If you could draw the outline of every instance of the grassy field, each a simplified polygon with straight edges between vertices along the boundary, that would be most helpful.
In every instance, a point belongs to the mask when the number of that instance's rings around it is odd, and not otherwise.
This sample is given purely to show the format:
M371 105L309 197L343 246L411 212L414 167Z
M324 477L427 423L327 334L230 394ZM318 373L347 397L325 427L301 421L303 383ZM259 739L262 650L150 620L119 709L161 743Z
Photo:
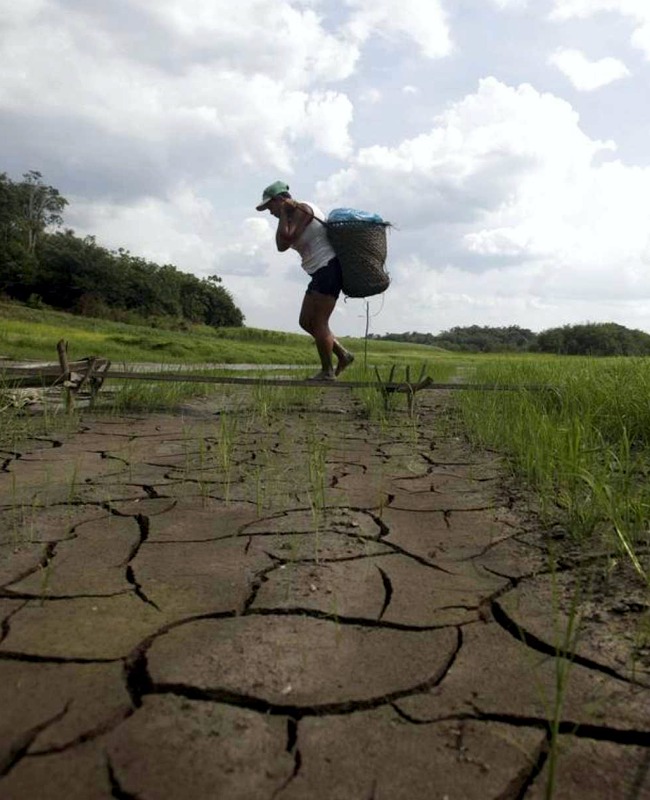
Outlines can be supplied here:
M514 391L486 392L470 391L458 393L463 429L478 446L494 448L507 455L514 473L534 490L542 514L551 519L560 515L572 540L628 559L639 576L650 585L650 577L639 556L650 547L650 485L647 479L650 468L650 360L639 358L595 359L568 357L564 358L490 359L474 364L474 378L480 382L513 386L547 385L550 389L524 388Z
M196 364L201 363L292 364L317 365L317 357L311 338L306 335L246 328L213 328L197 325L187 332L156 329L76 316L56 311L32 309L14 304L0 303L0 356L16 359L45 359L56 361L56 343L61 339L68 341L71 359L94 355L106 357L116 362L152 362L164 364L179 363ZM427 364L435 354L440 359L449 357L445 351L430 347L371 340L368 344L368 364ZM362 362L365 343L363 339L341 338L344 345L355 352Z
M514 473L534 492L540 511L550 519L561 517L575 541L597 541L628 559L638 574L649 580L638 554L650 548L650 485L646 479L650 468L650 360L629 358L603 359L543 356L459 355L420 345L346 338L343 343L357 354L357 362L343 377L353 379L372 379L376 365L387 378L390 365L400 365L396 377L404 377L403 366L410 365L415 376L423 364L432 379L444 382L453 377L469 382L522 388L506 391L461 391L454 396L463 435L469 436L478 446L492 448L506 455ZM247 328L215 329L199 327L185 333L84 318L47 310L35 310L12 304L0 304L0 355L18 359L56 359L55 343L62 338L69 342L71 359L100 354L116 362L154 362L162 364L304 364L306 372L318 363L314 347L308 336ZM214 387L198 384L152 384L145 381L123 383L110 401L115 411L172 407L186 397L210 393ZM25 429L19 414L4 411L3 440L15 440ZM286 390L258 391L260 408L281 408L288 403ZM365 398L369 414L382 414L382 403L376 390L370 390ZM304 390L296 402L303 402L310 390Z
M318 358L311 336L249 328L210 328L198 325L187 331L171 331L82 317L45 309L33 309L16 304L0 303L0 356L15 360L57 361L56 344L61 338L68 342L70 359L74 360L95 355L109 358L118 369L123 365L145 362L167 366L184 365L245 364L262 366L275 364L304 365L304 370L295 371L296 377L305 377L318 369ZM395 379L404 379L406 365L411 367L414 379L424 365L427 374L435 380L444 381L456 372L456 360L444 351L426 346L342 337L343 344L357 355L357 361L342 377L355 380L375 379L375 367L380 368L382 377L387 378L391 367L398 366ZM159 410L174 407L188 399L206 396L216 390L209 384L179 382L109 381L99 395L98 408L114 412ZM0 446L7 447L32 431L45 432L56 426L68 425L61 415L26 419L0 372L0 412L2 419L0 430ZM303 403L310 394L309 389L298 393L294 390L255 388L258 404L263 409L281 409L292 402ZM359 390L371 416L382 414L382 405L377 392ZM210 367L209 374L221 372Z
M397 365L396 379L403 379L407 364L414 378L422 366L436 382L455 380L485 387L453 392L448 422L454 434L504 455L512 474L549 529L561 534L559 545L608 577L620 564L644 585L644 597L650 586L650 358L587 358L529 355L464 355L419 345L346 338L343 343L358 357L343 379L373 379L375 366L386 379L392 365ZM162 364L257 364L304 364L306 374L318 364L310 336L245 328L215 330L199 326L187 332L158 330L0 303L0 357L56 361L56 341L68 340L71 359L100 354L116 363L151 362ZM302 387L282 388L261 385L246 387L247 413L220 413L217 459L229 477L240 419L249 424L297 409L318 408L320 393ZM102 411L112 413L173 408L189 397L213 394L215 386L186 383L160 384L143 381L108 381L112 389L100 392ZM72 414L29 416L2 399L10 393L0 377L0 452L15 452L27 437L78 428L79 418ZM557 693L549 717L551 740L546 798L554 796L560 720L571 660L556 657ZM302 472L307 475L309 499L315 518L324 504L326 460L321 441L314 437ZM392 414L377 389L354 390L366 415L381 424ZM580 621L577 595L566 630L559 633L558 655L571 651L577 640ZM404 414L404 397L393 398L406 434L416 430L419 421ZM636 634L640 646L650 642L650 615L645 611ZM261 509L276 493L262 494L260 480L257 501ZM233 387L221 386L216 389L226 399ZM554 539L548 536L550 563Z

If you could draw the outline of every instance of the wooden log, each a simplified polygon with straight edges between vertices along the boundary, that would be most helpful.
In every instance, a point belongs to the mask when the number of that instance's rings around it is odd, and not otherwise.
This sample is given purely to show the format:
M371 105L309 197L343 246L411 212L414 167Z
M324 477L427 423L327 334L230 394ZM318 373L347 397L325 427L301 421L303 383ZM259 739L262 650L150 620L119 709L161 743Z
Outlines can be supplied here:
M102 375L102 381L110 379L140 381L202 383L283 387L287 388L298 387L345 390L361 388L384 388L390 391L410 391L407 384L403 382L381 383L377 381L316 381L303 379L244 377L188 373L123 371L104 368ZM52 385L60 381L60 369L58 365L35 368L0 366L0 378L11 385L35 388ZM514 384L444 383L435 383L432 378L428 377L410 385L418 391L422 389L460 391L557 391L557 387L545 384ZM70 369L75 372L80 372L87 367L88 361L77 362L69 362Z
M61 376L63 380L67 379L70 373L70 368L67 353L67 343L62 338L57 344L57 350L59 358L59 363L61 372Z
M389 391L409 391L405 382L381 383L374 381L317 381L306 379L258 378L248 378L233 376L222 376L175 373L143 373L128 371L116 371L110 370L106 375L106 379L131 380L166 382L204 383L284 387L288 388L299 387L322 389L334 389L345 390L361 388L384 388ZM429 385L431 379L427 378L418 389Z
M59 352L59 364L49 363L33 365L9 366L0 366L0 381L11 388L33 388L44 389L54 387L63 387L68 395L84 393L87 389L92 400L96 396L104 381L106 372L110 367L111 362L105 358L97 357L91 357L72 362L68 360L65 344L62 339L57 348Z

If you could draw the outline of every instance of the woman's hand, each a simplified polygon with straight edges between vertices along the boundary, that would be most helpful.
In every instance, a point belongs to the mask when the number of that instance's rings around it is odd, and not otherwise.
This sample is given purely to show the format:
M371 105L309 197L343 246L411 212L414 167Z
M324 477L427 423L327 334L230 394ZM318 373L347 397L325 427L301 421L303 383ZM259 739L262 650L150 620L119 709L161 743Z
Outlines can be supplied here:
M283 252L293 245L300 237L313 218L313 213L307 205L299 203L292 199L282 198L278 226L276 233L276 244L279 251Z

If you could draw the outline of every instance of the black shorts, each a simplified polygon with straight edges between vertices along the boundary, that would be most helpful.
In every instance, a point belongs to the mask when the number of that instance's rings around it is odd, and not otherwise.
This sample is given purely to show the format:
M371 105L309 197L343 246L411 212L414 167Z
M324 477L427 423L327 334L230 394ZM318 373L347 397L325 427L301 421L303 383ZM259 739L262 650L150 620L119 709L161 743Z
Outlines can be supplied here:
M325 265L319 268L316 272L311 275L311 280L306 290L306 293L319 293L338 298L342 288L342 271L340 263L337 257L334 257Z

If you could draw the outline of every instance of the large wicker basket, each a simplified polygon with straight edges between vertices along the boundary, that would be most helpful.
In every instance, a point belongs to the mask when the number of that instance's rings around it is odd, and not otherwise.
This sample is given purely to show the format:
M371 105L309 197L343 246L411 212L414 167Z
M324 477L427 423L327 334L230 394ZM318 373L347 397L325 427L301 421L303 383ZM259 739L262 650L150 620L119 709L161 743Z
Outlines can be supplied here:
M344 294L353 298L363 298L381 293L387 289L390 283L390 277L385 268L387 253L387 244L386 229L390 227L389 223L383 223L351 220L345 221L327 222L326 226L329 240L338 257L342 267L343 285Z

